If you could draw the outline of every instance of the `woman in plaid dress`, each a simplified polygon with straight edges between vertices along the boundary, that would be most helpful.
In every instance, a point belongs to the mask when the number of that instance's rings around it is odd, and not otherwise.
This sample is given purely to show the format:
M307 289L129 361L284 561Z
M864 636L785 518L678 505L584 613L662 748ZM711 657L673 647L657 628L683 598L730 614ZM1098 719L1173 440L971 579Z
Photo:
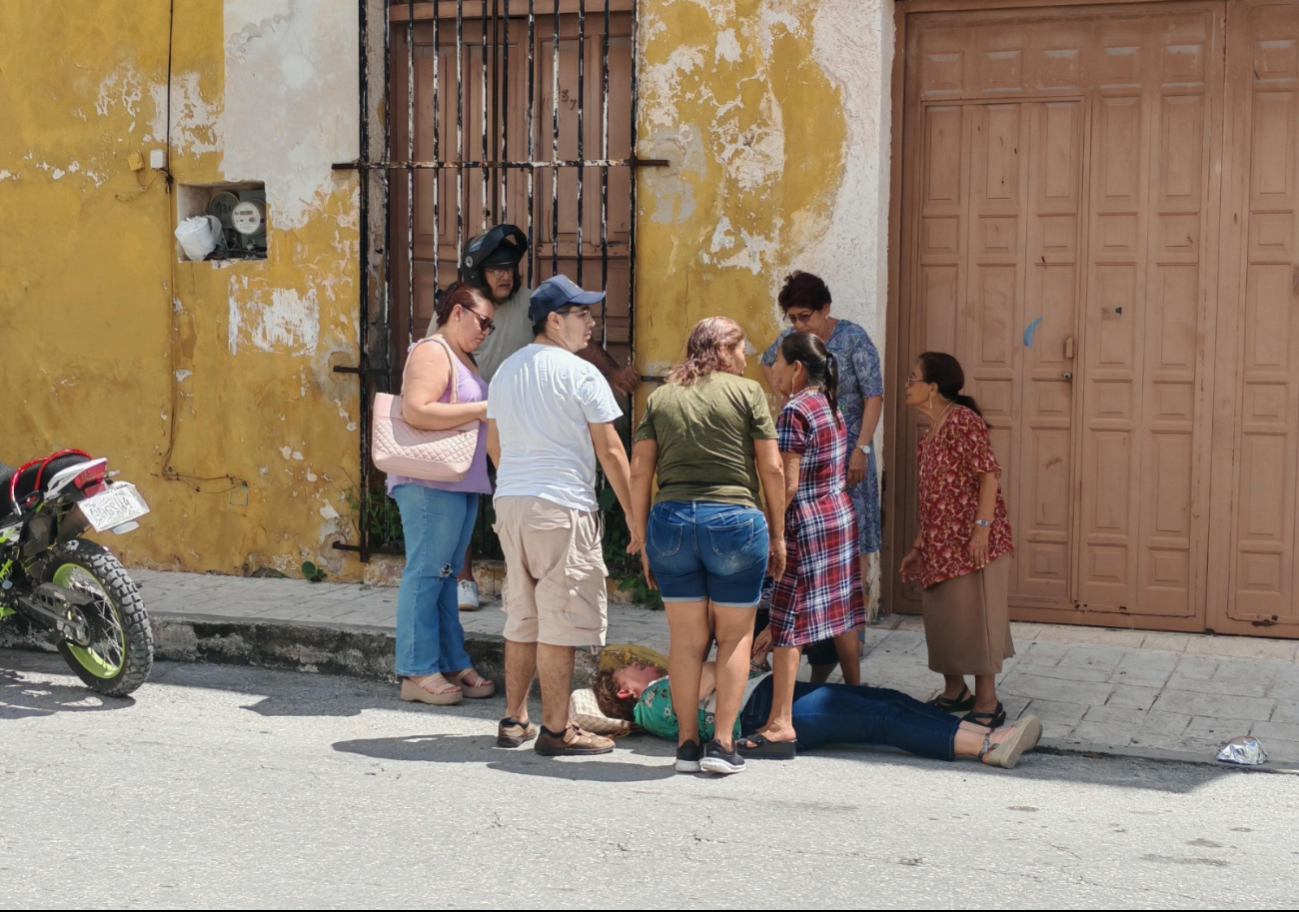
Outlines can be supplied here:
M786 485L786 570L777 582L772 599L771 618L773 686L772 708L766 725L739 746L745 755L760 756L766 748L774 757L787 755L780 743L796 740L792 716L795 680L803 645L832 638L843 666L858 663L857 628L865 624L865 604L861 586L855 513L845 485L848 450L847 432L836 403L838 371L835 358L820 339L811 333L793 333L782 340L772 374L778 392L790 398L777 420L777 442L784 461Z

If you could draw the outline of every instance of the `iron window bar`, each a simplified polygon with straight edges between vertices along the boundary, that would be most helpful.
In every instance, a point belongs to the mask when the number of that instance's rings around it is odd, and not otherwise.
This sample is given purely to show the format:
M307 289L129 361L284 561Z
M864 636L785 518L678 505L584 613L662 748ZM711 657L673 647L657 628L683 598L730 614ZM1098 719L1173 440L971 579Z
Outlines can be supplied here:
M358 171L360 182L360 348L357 366L335 366L335 373L357 375L360 388L360 495L364 505L374 496L369 454L372 390L392 383L392 372L405 354L393 342L393 319L404 317L407 345L413 344L416 317L416 177L419 172L432 171L432 266L434 288L441 288L442 197L454 172L456 256L463 248L467 218L484 230L493 222L507 221L511 173L521 173L526 187L526 232L533 244L527 259L527 285L535 284L534 267L548 241L552 274L558 273L562 246L564 259L575 259L577 280L581 284L586 257L586 168L599 169L599 241L590 245L600 258L600 287L608 288L610 251L626 252L628 277L626 346L634 353L636 179L628 180L627 237L612 243L609 234L609 180L611 168L665 167L670 161L636 157L638 4L612 0L527 0L525 153L522 161L510 158L510 42L512 14L509 0L455 0L455 161L445 161L441 135L443 106L441 27L451 14L451 3L390 0L383 27L383 81L385 92L393 89L392 23L404 20L406 117L401 122L388 113L383 122L383 154L376 160L371 149L369 44L374 33L367 0L358 0L360 45L360 154L355 161L333 163L333 171ZM610 157L610 62L611 10L630 19L628 158ZM432 24L432 160L418 160L416 105L416 20ZM576 158L561 158L561 52L561 43L575 41L561 29L561 17L576 18ZM599 158L586 159L587 14L602 15L599 74L600 101ZM550 160L539 159L537 121L538 15L551 14ZM474 76L467 72L465 51L475 43L480 54L477 159L467 159L466 100ZM560 241L560 174L576 167L575 239ZM550 174L549 238L543 241L535 236L538 199L536 174ZM358 553L363 562L386 549L371 542L368 524L359 523L360 544L334 543L334 549ZM478 219L466 212L465 173L479 169L482 195ZM396 308L392 250L403 249L407 259L404 271L405 308ZM405 190L406 239L403 245L394 244L394 190ZM385 245L372 247L371 213L373 204L384 205ZM393 123L405 126L405 161L393 160ZM479 11L477 41L466 42L466 5ZM601 323L600 344L609 345L608 314ZM371 259L378 254L384 261L376 270ZM661 378L641 377L647 383Z

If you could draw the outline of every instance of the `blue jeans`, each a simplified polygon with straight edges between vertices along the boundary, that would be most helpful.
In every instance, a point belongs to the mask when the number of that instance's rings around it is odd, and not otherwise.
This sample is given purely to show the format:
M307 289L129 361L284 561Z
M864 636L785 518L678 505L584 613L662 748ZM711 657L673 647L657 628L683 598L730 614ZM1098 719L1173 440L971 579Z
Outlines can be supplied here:
M445 491L416 484L400 484L391 492L401 511L407 559L400 584L396 615L396 675L415 677L470 668L472 663L464 647L464 633L459 617L457 580L477 516L478 494Z
M960 723L958 718L897 691L860 685L796 682L792 717L800 749L810 749L830 744L868 744L892 746L916 755L949 761L955 759L954 741ZM741 726L745 733L756 731L766 722L770 711L773 685L770 677L760 683L741 713Z
M724 607L752 608L760 601L769 548L768 528L764 515L756 508L733 504L709 502L661 502L653 507L648 523L646 549L650 566L665 602L710 601Z

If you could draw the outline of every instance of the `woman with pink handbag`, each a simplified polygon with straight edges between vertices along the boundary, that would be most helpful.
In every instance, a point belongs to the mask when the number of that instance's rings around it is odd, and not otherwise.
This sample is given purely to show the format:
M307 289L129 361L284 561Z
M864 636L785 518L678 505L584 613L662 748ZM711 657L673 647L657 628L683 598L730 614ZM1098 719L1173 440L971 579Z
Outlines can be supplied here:
M402 678L400 699L438 705L458 704L464 697L485 698L495 694L495 684L476 673L465 649L457 596L457 579L477 515L480 494L491 494L487 465L485 425L488 383L480 376L472 354L494 329L494 305L484 292L471 286L452 286L435 305L436 319L428 337L413 345L408 354L400 397L376 396L373 455L376 467L389 472L387 490L400 506L407 559L399 590L396 623L396 674Z

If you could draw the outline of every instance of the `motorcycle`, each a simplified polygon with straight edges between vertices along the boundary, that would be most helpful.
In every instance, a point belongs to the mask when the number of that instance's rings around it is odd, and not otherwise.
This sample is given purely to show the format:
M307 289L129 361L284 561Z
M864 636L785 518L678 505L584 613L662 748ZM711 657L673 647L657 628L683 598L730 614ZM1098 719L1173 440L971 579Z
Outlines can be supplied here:
M58 636L57 651L85 684L102 694L121 697L139 688L148 679L153 663L153 634L140 593L122 564L107 547L80 537L88 531L125 533L139 527L137 520L150 510L133 484L114 480L105 458L93 458L81 450L64 450L14 469L0 463L0 620L16 615Z

